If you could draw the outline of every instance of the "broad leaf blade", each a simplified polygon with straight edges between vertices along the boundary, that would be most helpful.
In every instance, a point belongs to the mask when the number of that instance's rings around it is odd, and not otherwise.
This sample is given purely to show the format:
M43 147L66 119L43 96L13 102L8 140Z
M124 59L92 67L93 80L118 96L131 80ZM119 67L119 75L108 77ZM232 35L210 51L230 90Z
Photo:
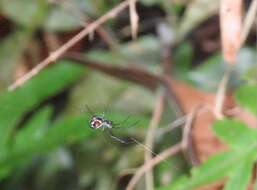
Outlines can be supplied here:
M30 138L31 139L34 139L37 135L39 131L43 131L41 130L46 127L49 122L49 118L52 111L49 106L40 111L26 124L25 125L13 138L14 138L13 146L17 149L26 149L31 142ZM17 163L15 159L10 158L9 163L11 164L3 165L0 168L0 178L6 177L11 171L14 165L18 164ZM4 156L3 153L1 156L0 163L5 159L9 157L8 153L9 155L13 154L13 150L9 149L11 151L5 152Z
M90 135L90 129L83 126L87 122L85 117L76 117L72 118L66 119L59 122L49 127L47 131L45 131L39 138L29 137L28 135L25 143L25 139L17 141L7 154L3 157L1 157L0 162L0 178L4 177L9 174L9 172L20 166L32 159L34 155L45 153L49 151L62 145L71 144L80 141L84 139ZM33 125L38 125L37 119L33 118L32 121L34 121ZM34 117L39 117L38 115Z
M238 164L235 169L231 172L229 181L227 182L225 187L224 190L246 190L252 174L252 170L254 166L256 158L256 153L252 154L254 155L249 155L249 158L247 158Z
M7 16L17 23L25 27L29 28L33 28L40 25L44 20L48 11L48 5L47 1L43 0L36 0L38 1L30 0L23 1L17 0L11 0L13 1L6 0L2 0L0 3L1 7L1 11Z
M44 100L56 94L73 83L75 81L82 75L84 68L81 66L73 64L69 64L72 62L64 61L59 62L49 68L43 71L29 81L26 82L23 86L19 88L14 91L8 92L3 93L0 97L0 151L5 144L13 128L18 122L21 119L22 115L40 104Z
M46 107L38 112L22 129L18 131L17 135L15 136L14 143L14 148L17 149L27 149L30 144L32 145L30 146L35 146L33 141L37 141L44 137L45 134L50 124L50 116L52 112L52 110L50 107Z
M194 168L191 173L191 177L182 176L182 177L178 179L175 183L170 184L169 186L158 189L159 190L186 190L193 189L201 185L210 183L214 181L222 178L228 174L229 170L233 167L233 163L231 161L234 157L235 156L230 153L232 152L228 152L224 153L221 153L217 155L216 155L211 158L198 168Z
M224 61L220 53L218 53L210 57L197 67L190 72L189 73L189 78L198 88L209 91L215 91L217 88L224 73L226 69L227 65ZM242 83L241 77L246 73L246 71L252 67L256 67L256 50L249 48L242 48L238 54L238 62L233 69L228 85L234 87Z
M229 119L223 119L225 120L220 120L215 122L213 126L213 129L217 136L221 139L227 144L231 146L232 148L243 149L254 143L256 143L257 135L257 130L248 127L243 123L237 120Z
M28 42L31 35L32 31L24 29L20 29L12 33L2 40L1 39L0 50L0 90L2 90L4 86L5 87L10 83L13 76L14 69L16 65L21 58L22 53L24 50Z
M255 83L251 84L245 84L240 86L237 90L235 94L235 97L238 103L256 115L257 115L257 84L253 84Z
M174 183L171 184L165 187L158 189L159 190L187 190L196 188L200 186L214 182L225 177L226 176L228 176L231 171L243 160L244 160L254 153L256 152L257 144L257 138L254 144L250 145L244 149L241 149L241 151L230 151L216 155L207 160L207 161L197 168L193 169L191 173L191 177L186 177L184 176Z

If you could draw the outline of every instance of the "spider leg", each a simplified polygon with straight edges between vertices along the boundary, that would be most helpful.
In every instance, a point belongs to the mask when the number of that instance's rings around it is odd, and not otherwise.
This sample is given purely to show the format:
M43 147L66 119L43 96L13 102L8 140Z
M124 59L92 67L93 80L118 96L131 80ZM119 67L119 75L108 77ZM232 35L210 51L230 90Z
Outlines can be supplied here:
M127 141L126 140L116 136L112 133L110 129L106 129L107 132L110 137L115 140L123 144L129 144L133 143L133 141L129 141L131 142Z
M112 125L117 126L118 126L123 123L127 121L128 121L131 116L132 115L128 115L125 119L118 123L115 123Z
M83 105L78 107L81 113L82 113L86 112L90 114L91 118L92 117L94 116L94 112L90 109L88 105L86 104L87 105Z
M94 115L92 110L90 109L88 105L85 105L87 110L90 114L92 117Z
M115 129L124 129L124 127L120 127L119 125L115 124L114 125L112 128ZM128 128L133 127L139 123L139 120L138 120L131 125L125 128Z

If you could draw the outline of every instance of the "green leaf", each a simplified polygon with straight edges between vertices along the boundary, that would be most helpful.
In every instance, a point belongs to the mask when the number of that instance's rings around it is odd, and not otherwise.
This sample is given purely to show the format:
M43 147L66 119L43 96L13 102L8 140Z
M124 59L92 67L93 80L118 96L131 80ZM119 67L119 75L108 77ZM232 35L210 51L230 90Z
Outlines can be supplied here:
M253 168L255 163L256 157L257 154L255 152L254 155L248 155L250 156L241 162L239 162L235 169L231 171L230 177L224 189L225 190L246 190L251 177Z
M30 142L31 143L30 139L37 138L40 131L42 131L42 129L46 127L49 121L49 119L52 109L51 111L50 107L46 107L48 108L43 109L36 114L28 123L26 126L27 127L22 128L15 137L14 139L13 137L14 142L13 142L15 147L19 149L24 148L26 149L26 146L28 146ZM11 171L12 167L16 164L16 159L12 160L12 158L10 158L10 162L13 161L13 164L7 165L0 167L0 178L6 177ZM4 156L2 153L1 157L0 162L8 156L7 154L11 152L5 152Z
M17 23L21 25L25 26L29 28L34 28L38 26L42 23L45 18L47 12L48 6L48 2L45 0L28 0L24 1L16 0L2 0L0 3L2 12Z
M12 33L1 41L2 42L0 46L0 89L7 86L7 84L9 84L13 78L13 71L16 65L20 60L22 53L25 48L30 37L32 31L24 29L20 30L18 30Z
M152 6L156 4L160 4L162 2L158 0L142 0L142 3L147 6Z
M185 78L185 74L189 71L192 61L193 55L193 49L190 43L186 42L184 43L182 43L175 52L174 55L174 59L176 64L175 65L176 70L178 71L181 78ZM176 73L177 72L173 73L176 74Z
M61 61L39 73L39 74L30 80L26 82L23 86L19 88L14 91L2 93L0 96L0 150L4 146L8 139L11 132L15 126L26 112L37 106L44 100L56 94L73 83L75 81L81 76L84 70L83 66L72 64L68 61Z
M47 152L62 145L75 143L84 139L89 136L91 130L87 127L83 127L86 122L87 122L85 117L72 117L74 118L69 118L56 123L52 126L50 126L42 133L36 139L34 135L29 136L30 129L28 132L25 125L25 133L22 129L19 135L19 132L16 137L19 138L6 154L0 158L0 175L1 171L6 171L6 169L12 170L20 166L30 160L33 156ZM47 114L43 111L35 116L29 123L28 126L29 127L33 125L34 127L39 125L39 118L44 117L47 119L47 117L42 115ZM41 124L47 123L47 120L41 120ZM47 126L40 126L40 130ZM0 177L5 177L1 175Z
M79 27L80 26L85 23L84 22L82 17L81 15L85 14L78 9L76 9L76 13L73 12L75 11L71 9L70 11L65 9L65 8L58 6L51 9L51 10L48 17L45 22L44 27L49 31L67 31L72 30ZM62 21L65 20L65 22Z
M151 36L145 36L140 38L136 41L131 42L124 45L120 47L120 52L127 60L132 62L139 63L147 64L148 66L151 64L158 64L161 62L160 53L160 44L159 40L155 37Z
M90 59L100 61L106 62L112 64L126 64L129 62L144 64L146 64L149 68L149 66L158 64L161 62L160 53L160 45L159 41L156 37L150 36L144 36L135 41L123 44L117 48L117 51L103 51L95 50L97 51L92 51L88 54L87 55Z
M255 83L251 84L246 84L242 85L236 90L235 97L237 102L248 110L257 115L257 84L253 84Z
M257 74L256 76L257 70L257 66L255 65L251 65L253 66L249 67L242 78L244 81L251 82L255 82L256 84L257 80ZM257 60L256 61L257 63Z
M229 175L229 174L241 161L246 159L251 155L255 154L257 146L257 138L255 142L255 143L239 151L230 151L223 153L218 154L210 158L204 163L200 166L192 170L191 175L192 176L188 177L183 176L180 178L175 182L165 187L160 188L157 190L186 190L193 189L200 186L211 183L220 179L224 178L224 177Z
M256 142L257 136L257 130L248 127L243 123L241 121L230 119L224 119L222 120L216 121L213 126L213 129L217 136L222 139L225 143L229 145L233 148L239 149L243 149L248 146Z
M96 18L104 13L99 8L99 1L83 0L74 0L71 2L58 2L52 6L51 5L47 19L46 19L44 24L44 28L49 31L69 31L85 25L87 20L89 21L88 18ZM103 3L108 4L108 6L110 2L107 3L103 1Z
M191 177L182 176L181 178L180 178L175 182L168 186L158 189L159 190L185 190L194 189L194 188L204 184L207 184L214 181L219 179L225 176L233 166L233 163L230 161L234 158L230 151L225 153L221 153L212 157L200 166L198 168L194 168L191 172Z
M220 81L224 74L225 68L226 70L227 65L224 61L221 54L217 53L209 58L193 70L194 71L189 72L188 77L196 86L204 90L211 91L215 91L217 88ZM242 76L253 66L257 67L256 66L257 61L256 60L256 53L254 49L252 48L242 48L238 54L238 61L234 68L233 69L229 83L229 86L233 86L234 87L240 84L241 84L241 76Z
M181 36L178 38L182 38L187 34L194 28L196 27L205 20L214 15L217 14L219 6L219 4L217 1L207 0L194 0L196 1L192 1L188 2L187 8L184 14L182 19L180 19L180 25L178 29L178 34Z
M231 189L237 189L234 183L237 179L239 184L238 188L242 189L246 186L251 174L251 170L253 166L257 156L256 150L257 146L257 130L249 128L242 122L230 119L225 119L215 122L213 129L220 138L230 145L233 149L224 153L221 153L211 157L204 163L200 166L192 170L190 177L183 176L172 184L166 187L161 188L158 190L184 190L193 189L200 186L213 182L225 177L231 177L231 181L229 181L227 186L228 190Z
M225 67L226 66L224 62L222 60L222 56L219 54L215 54L217 55L210 56L210 58L209 58L200 65L190 72L189 73L188 78L198 87L204 90L210 91L214 91L217 88L218 84L224 73Z
M36 141L41 139L45 134L50 124L50 121L49 121L52 111L53 110L49 107L46 107L39 111L21 130L20 129L14 139L14 145L15 149L27 149L31 142L32 147L33 145L34 147L33 141L36 140Z
M87 126L88 120L84 116L80 116L78 117L74 117L62 120L56 123L51 127L49 129L45 136L44 140L45 144L38 147L42 147L43 150L58 146L62 144L69 144L77 142L83 139L88 136L89 136L90 132L92 132L90 128ZM37 143L40 145L40 142Z

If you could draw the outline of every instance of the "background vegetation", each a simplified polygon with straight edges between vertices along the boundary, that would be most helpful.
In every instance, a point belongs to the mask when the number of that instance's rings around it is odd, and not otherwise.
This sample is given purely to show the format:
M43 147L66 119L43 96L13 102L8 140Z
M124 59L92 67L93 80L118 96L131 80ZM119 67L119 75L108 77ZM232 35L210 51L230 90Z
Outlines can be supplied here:
M221 50L221 42L219 24L219 1L207 0L181 1L165 1L143 0L136 3L136 9L139 16L139 26L136 39L131 39L131 16L129 10L125 9L97 29L88 36L80 40L64 55L38 73L15 90L6 90L16 80L33 68L55 50L59 48L95 20L122 2L117 0L76 0L72 1L42 0L1 0L0 7L0 189L94 189L98 190L115 189L129 189L128 183L139 171L139 167L144 164L144 154L149 154L149 146L156 159L160 152L171 150L170 155L154 167L154 189L163 190L188 190L205 186L209 190L221 189L230 190L257 189L256 177L257 141L256 117L257 113L257 99L256 22L241 47L230 75L225 106L224 117L197 115L199 103L213 110L215 102L215 94L218 90L219 84L228 67ZM105 117L117 123L121 122L122 130L115 131L116 135L126 138L131 137L137 139L137 143L125 145L115 141L103 132L89 129L90 114L84 106L90 107L95 114L105 113ZM142 178L136 183L136 189L150 189L149 180ZM247 13L254 1L245 1L241 8ZM146 172L149 177L151 171L149 167ZM141 146L146 142L147 147ZM168 78L165 84L164 77Z

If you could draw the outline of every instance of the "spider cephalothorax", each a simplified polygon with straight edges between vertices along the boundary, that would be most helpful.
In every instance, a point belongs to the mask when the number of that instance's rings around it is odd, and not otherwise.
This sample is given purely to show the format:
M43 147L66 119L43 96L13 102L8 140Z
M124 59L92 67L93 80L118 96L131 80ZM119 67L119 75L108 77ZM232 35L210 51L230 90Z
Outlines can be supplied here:
M90 128L95 129L101 129L107 133L111 138L124 144L130 144L135 142L134 140L122 138L119 137L114 135L112 132L113 129L117 129L121 128L118 123L114 123L112 120L106 119L105 119L104 115L101 116L97 115L93 115L92 111L90 111L91 115L90 123L89 124ZM124 122L128 120L129 117L127 117L124 121ZM90 110L89 108L88 110Z
M96 129L101 128L103 124L104 120L102 117L97 116L93 116L90 121L90 127Z
M103 117L97 116L93 116L90 121L90 127L96 129L102 128L103 129L108 128L112 128L113 123L112 122L112 121L104 119Z

